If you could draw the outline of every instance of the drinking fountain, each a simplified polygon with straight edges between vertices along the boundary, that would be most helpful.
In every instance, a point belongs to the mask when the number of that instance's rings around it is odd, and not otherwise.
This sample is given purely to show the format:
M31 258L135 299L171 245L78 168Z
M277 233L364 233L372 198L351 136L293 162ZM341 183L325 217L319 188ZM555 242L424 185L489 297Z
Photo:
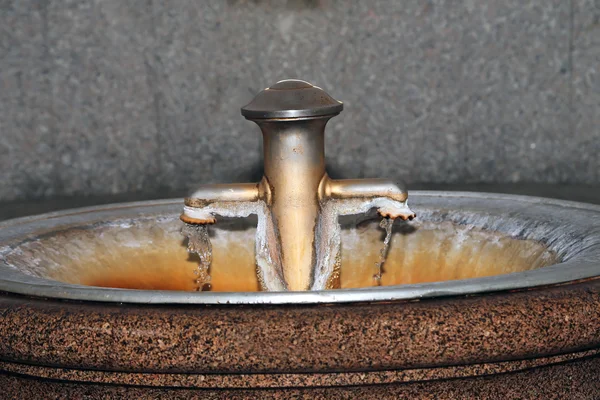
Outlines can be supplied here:
M259 183L201 185L188 198L115 204L43 214L0 222L0 385L5 398L179 398L240 399L244 398L479 399L598 399L600 390L600 206L552 199L488 193L411 191L409 207L405 185L386 179L330 179L325 171L324 134L327 121L342 111L342 104L317 87L300 80L283 80L262 91L242 111L243 116L259 125L264 142L264 175Z
M335 287L339 267L336 263L340 244L338 239L331 250L331 241L339 237L336 226L338 216L364 213L371 208L377 208L380 215L386 218L413 219L414 213L405 205L408 195L404 184L384 179L358 179L334 180L328 177L325 168L324 130L327 122L342 111L343 105L321 89L301 80L283 80L260 92L249 104L242 108L242 115L259 125L263 135L264 175L261 181L255 184L226 184L201 186L193 195L185 199L185 206L181 218L186 224L199 225L212 224L216 221L214 214L233 216L258 213L261 226L257 229L256 248L259 281L264 290L319 290Z

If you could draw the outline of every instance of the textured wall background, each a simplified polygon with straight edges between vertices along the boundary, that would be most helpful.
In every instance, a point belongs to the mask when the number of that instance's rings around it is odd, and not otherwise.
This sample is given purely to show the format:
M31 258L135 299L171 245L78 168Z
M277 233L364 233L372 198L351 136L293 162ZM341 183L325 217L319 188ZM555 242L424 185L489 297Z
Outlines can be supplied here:
M600 183L600 0L341 1L176 1L144 0L128 1L0 0L0 201L60 194L96 194L183 189L199 182L250 180L260 176L260 137L257 127L240 117L239 109L259 90L279 80L294 77L314 82L345 103L345 111L328 124L327 150L331 173L335 177L391 176L414 182L527 182Z

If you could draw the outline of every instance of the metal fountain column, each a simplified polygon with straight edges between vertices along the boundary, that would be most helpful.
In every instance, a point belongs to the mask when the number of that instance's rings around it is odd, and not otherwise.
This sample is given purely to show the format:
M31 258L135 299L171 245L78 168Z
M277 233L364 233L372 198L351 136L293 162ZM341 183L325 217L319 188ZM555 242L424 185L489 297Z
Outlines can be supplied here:
M247 202L264 201L271 213L280 245L278 249L282 264L282 275L288 290L308 290L311 285L315 260L315 230L323 205L331 199L352 199L385 198L400 202L407 201L407 192L403 184L383 179L365 179L331 180L325 171L324 131L328 120L343 111L343 104L334 99L321 89L302 80L284 80L262 91L247 105L241 110L244 117L258 124L263 133L264 153L264 175L261 182L253 184L223 184L202 186L190 197L186 198L182 221L191 224L210 224L216 221L213 215L201 212L202 208L214 202ZM392 218L413 218L412 214L391 215L387 210L379 209L381 215Z

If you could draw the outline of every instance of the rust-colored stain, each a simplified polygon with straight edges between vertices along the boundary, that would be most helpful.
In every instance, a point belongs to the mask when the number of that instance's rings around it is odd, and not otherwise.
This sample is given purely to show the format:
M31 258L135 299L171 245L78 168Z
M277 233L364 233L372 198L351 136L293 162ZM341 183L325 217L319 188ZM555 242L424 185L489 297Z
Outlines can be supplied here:
M52 278L64 282L94 286L129 289L156 290L194 291L197 287L194 272L200 260L195 254L188 254L183 243L183 237L179 239L155 237L152 246L134 247L112 245L109 252L102 245L84 259L65 259L63 269L55 272ZM220 292L254 292L259 290L259 286L254 259L254 243L228 243L225 247L216 241L217 246L213 246L213 261L210 270L211 279L210 286L202 289Z
M216 218L212 217L213 218L201 219L193 218L188 216L184 214L183 213L180 217L181 221L182 221L188 224L195 225L200 225L215 224L216 222Z
M302 146L295 146L297 147L293 147L292 151L297 154L304 154L304 150Z
M404 221L411 220L412 220L417 217L415 213L414 213L410 215L400 214L394 214L386 212L378 211L378 214L384 218L394 218L394 219L398 218Z
M537 242L529 240L516 240L493 233L474 230L462 232L462 243L457 242L455 228L449 225L443 229L418 229L408 234L394 233L386 262L383 267L382 285L410 284L490 276L539 268L556 262L555 255ZM193 272L199 261L196 256L187 253L181 241L158 237L153 239L153 246L133 247L112 245L110 252L104 251L107 247L101 247L86 259L69 259L63 263L64 268L53 273L52 279L87 285L131 289L196 291ZM382 243L381 230L372 224L353 231L342 231L342 253L337 262L335 270L327 284L328 288L355 288L375 286L374 275ZM260 286L256 271L253 233L247 233L237 238L235 232L226 241L213 239L213 262L210 270L212 291L258 291Z

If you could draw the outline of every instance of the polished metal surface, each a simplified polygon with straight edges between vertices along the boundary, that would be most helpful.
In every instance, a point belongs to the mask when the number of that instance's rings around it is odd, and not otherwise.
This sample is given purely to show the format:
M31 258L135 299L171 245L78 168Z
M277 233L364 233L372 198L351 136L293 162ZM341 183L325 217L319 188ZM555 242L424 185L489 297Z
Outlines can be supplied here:
M304 81L291 79L278 82L274 85L262 91L248 104L241 109L242 115L250 120L261 119L298 118L330 116L336 115L342 111L343 107L342 103L334 99L323 90Z
M334 180L325 175L319 188L319 199L325 199L382 198L386 198L400 202L405 202L408 197L408 192L404 183L387 179L378 178L368 179L350 179ZM386 215L380 211L381 216L405 219L405 215ZM406 218L411 219L415 216L410 215Z
M58 234L66 229L93 226L97 224L124 221L134 224L136 218L152 216L157 217L173 217L179 214L181 199L119 204L58 212L6 221L0 224L0 291L35 296L86 301L121 302L145 304L294 304L343 303L403 300L473 294L553 285L600 276L600 206L589 204L524 196L459 192L417 192L411 194L413 207L423 220L446 221L497 231L516 238L522 237L542 241L559 254L562 262L541 269L483 278L359 289L329 290L322 291L227 293L136 290L114 289L67 284L24 274L18 267L8 266L2 258L2 250L16 247L20 242L41 236Z
M272 202L268 205L275 221L281 247L283 267L283 276L289 290L307 290L311 285L312 273L315 255L314 243L315 239L315 229L320 209L317 194L320 182L325 174L324 131L328 117L311 119L303 119L291 121L255 120L263 132L264 154L264 174L272 190Z
M405 186L389 180L375 179L331 180L326 174L324 141L325 127L330 118L342 111L343 105L320 88L300 80L284 80L260 92L249 104L242 108L242 115L259 125L263 135L264 161L264 175L261 188L255 184L208 185L200 188L191 196L185 199L185 205L181 220L191 224L210 224L216 221L212 215L202 212L202 208L214 202L243 202L263 200L271 213L276 227L276 235L279 245L277 251L282 262L282 271L278 271L288 290L308 290L313 281L316 255L315 233L320 214L327 201L337 199L361 199L382 198L403 203L407 197ZM391 218L412 218L413 215L407 207L403 212L380 211L383 216Z

